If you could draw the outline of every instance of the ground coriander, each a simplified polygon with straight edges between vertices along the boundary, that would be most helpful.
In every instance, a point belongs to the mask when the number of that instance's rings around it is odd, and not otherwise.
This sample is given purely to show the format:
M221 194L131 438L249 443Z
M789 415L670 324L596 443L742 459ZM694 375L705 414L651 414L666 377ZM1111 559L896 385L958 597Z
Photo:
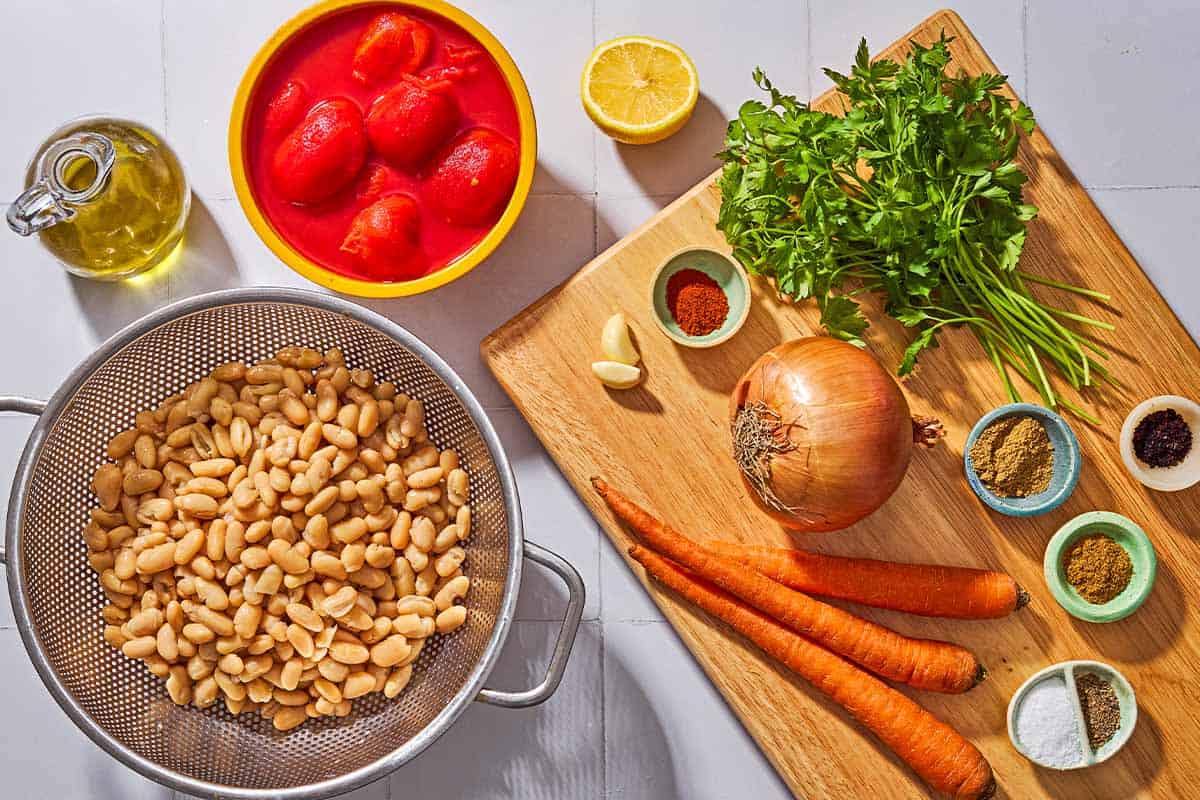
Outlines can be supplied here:
M1077 540L1066 553L1064 563L1067 580L1085 600L1093 604L1101 604L1110 601L1124 590L1132 578L1133 570L1131 559L1124 548L1111 538L1102 534L1093 534Z
M1006 497L1028 497L1048 490L1053 470L1053 448L1045 429L1039 421L1030 416L1015 415L995 420L986 427L973 444L969 452L972 469L986 488L994 494Z

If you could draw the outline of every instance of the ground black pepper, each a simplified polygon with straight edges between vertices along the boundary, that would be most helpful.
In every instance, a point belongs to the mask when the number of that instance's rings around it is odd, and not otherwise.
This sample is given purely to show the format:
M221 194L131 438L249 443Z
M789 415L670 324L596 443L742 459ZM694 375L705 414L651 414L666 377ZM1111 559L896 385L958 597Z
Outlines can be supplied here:
M1120 728L1121 720L1120 704L1115 692L1109 683L1091 673L1076 675L1076 684L1090 744L1094 750L1111 739Z
M1152 412L1139 421L1134 431L1132 441L1135 454L1139 460L1152 467L1170 467L1181 463L1191 450L1193 442L1190 427L1184 419L1176 410L1167 408Z

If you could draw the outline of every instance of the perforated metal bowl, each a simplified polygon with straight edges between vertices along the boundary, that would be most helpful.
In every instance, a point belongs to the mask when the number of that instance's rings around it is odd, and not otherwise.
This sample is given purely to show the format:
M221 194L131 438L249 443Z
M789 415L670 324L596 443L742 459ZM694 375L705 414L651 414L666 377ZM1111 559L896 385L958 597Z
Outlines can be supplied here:
M521 512L513 476L499 440L479 403L452 370L415 336L385 318L334 297L282 288L222 291L174 304L123 329L76 369L48 402L0 396L0 410L40 414L19 462L10 501L4 554L14 615L30 659L53 697L85 734L119 760L153 780L194 795L255 800L329 797L379 778L410 760L438 738L475 699L511 708L533 705L551 696L561 679L582 612L584 589L578 573L560 557L523 540ZM297 730L281 734L256 714L229 715L220 704L206 711L173 705L162 682L102 640L104 594L88 565L82 531L94 502L88 487L110 437L130 426L136 411L153 406L224 361L261 359L290 344L342 349L350 366L364 366L425 402L430 436L439 446L455 448L471 476L473 521L467 568L472 580L467 623L453 635L434 639L422 652L409 687L398 699L360 698L347 718L312 720ZM511 694L482 688L509 631L525 557L555 570L569 588L568 610L544 681L535 688Z

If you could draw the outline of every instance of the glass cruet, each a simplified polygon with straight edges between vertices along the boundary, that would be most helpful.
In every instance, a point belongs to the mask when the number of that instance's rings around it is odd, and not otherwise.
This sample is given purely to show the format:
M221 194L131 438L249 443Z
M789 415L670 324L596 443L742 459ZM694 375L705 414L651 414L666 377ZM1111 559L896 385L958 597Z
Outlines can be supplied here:
M157 133L140 123L109 117L92 116L71 122L52 133L36 152L28 167L24 192L10 205L6 217L10 229L23 236L37 234L43 246L72 274L95 279L116 280L144 272L164 262L181 244L191 198L187 179L177 156Z

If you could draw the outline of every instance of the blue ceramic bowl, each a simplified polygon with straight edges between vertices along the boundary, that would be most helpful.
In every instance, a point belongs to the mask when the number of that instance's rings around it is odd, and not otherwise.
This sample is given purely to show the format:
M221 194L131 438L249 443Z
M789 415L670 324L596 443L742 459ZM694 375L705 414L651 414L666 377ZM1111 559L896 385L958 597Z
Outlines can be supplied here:
M1045 407L1027 403L1014 403L997 408L983 416L971 430L964 447L964 468L969 484L977 496L993 510L1009 516L1028 517L1046 513L1060 506L1072 493L1077 483L1081 465L1081 452L1076 436L1062 417ZM975 473L969 453L979 435L995 420L1010 416L1031 416L1040 421L1047 433L1054 450L1051 481L1048 488L1041 493L1024 497L1004 497L994 494L986 488Z

